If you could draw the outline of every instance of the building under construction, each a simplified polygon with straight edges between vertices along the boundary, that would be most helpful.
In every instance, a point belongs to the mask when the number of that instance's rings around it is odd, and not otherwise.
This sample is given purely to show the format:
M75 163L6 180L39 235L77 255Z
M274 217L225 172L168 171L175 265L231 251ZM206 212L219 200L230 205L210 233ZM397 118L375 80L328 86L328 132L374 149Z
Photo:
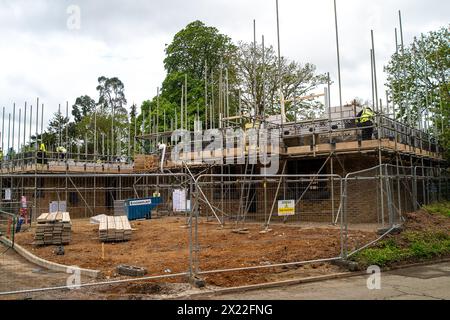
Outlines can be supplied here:
M419 209L422 205L450 199L450 173L436 126L429 118L402 122L401 106L394 106L388 96L385 106L378 100L374 45L372 32L372 110L368 122L366 108L355 102L343 106L339 62L338 64L340 106L332 107L330 76L324 92L293 100L323 99L324 110L304 120L286 113L283 93L279 98L279 114L268 116L255 105L247 110L230 108L227 75L215 92L220 100L208 99L208 84L205 78L204 124L200 122L199 105L195 115L188 113L187 75L181 90L181 110L177 110L169 125L159 125L161 110L156 111L157 116L141 114L143 129L131 135L131 122L126 138L114 125L113 111L110 137L98 136L95 109L92 133L87 126L83 143L70 141L67 129L60 128L55 145L42 146L44 106L37 101L34 115L32 106L25 105L23 117L19 108L17 129L15 109L8 121L7 155L0 159L0 240L8 249L13 248L30 262L58 272L66 272L65 265L79 265L87 277L105 272L115 279L118 265L139 263L147 269L150 281L187 276L194 283L201 274L213 281L229 278L218 274L246 271L238 277L257 278L281 268L318 263L341 261L376 243L406 221L405 214ZM21 289L39 289L54 286L35 278L36 283L18 284L16 268L22 262L8 255L0 255L0 271L7 270L0 282L0 294ZM62 240L61 222L48 231L46 216L37 233L38 217L45 213L67 216L66 225L73 223L65 240L71 242L64 257L42 246L53 241L52 230L57 229ZM116 243L105 244L103 239L117 239L116 228L104 227L105 221L115 221L115 217L97 217L102 215L128 217L132 222ZM131 202L153 204L144 215L136 218L128 212ZM5 113L3 108L2 147L5 136ZM69 119L68 102L65 117ZM22 222L28 227L21 230Z
M342 102L339 38L336 3L334 1L340 105L332 108L330 94L331 81L328 74L328 85L322 93L304 97L294 97L294 100L309 100L324 97L325 113L319 113L307 120L288 121L280 82L279 115L266 116L264 109L256 106L245 111L240 107L232 113L229 103L228 72L221 67L217 101L208 101L208 76L205 76L205 123L187 123L193 117L188 112L187 74L181 89L181 108L167 126L164 112L164 131L159 124L161 114L158 109L156 118L149 117L149 131L138 137L135 123L135 136L131 137L131 124L128 133L128 140L115 130L113 113L110 141L105 143L105 136L98 137L95 123L93 134L93 152L89 153L87 131L85 141L85 150L69 150L68 132L58 131L58 145L67 147L63 155L53 146L43 152L35 141L35 150L24 152L21 147L21 136L24 145L27 137L32 138L32 122L36 121L36 141L43 132L44 107L37 99L35 119L31 105L28 118L25 104L23 119L19 108L18 134L15 140L15 104L12 125L12 140L10 132L11 116L8 123L8 153L17 140L17 153L12 153L2 159L0 182L0 208L12 208L26 202L33 218L49 210L51 204L64 206L75 217L87 217L103 213L110 214L127 199L148 197L162 192L163 203L157 210L168 213L175 211L172 190L183 189L191 201L197 201L200 215L214 216L222 225L226 218L238 221L251 217L263 217L267 224L275 214L278 200L293 200L296 205L295 211L301 214L283 218L283 222L294 219L336 223L348 204L347 217L357 222L385 222L385 214L389 214L389 223L398 222L403 212L417 208L422 204L449 196L448 165L443 156L444 151L437 140L438 134L428 120L415 122L410 119L404 123L399 119L400 106L390 105L388 94L384 108L378 97L374 35L372 30L372 46L370 53L372 72L372 107L375 112L369 126L359 127L361 106L356 103L344 106ZM217 130L222 138L230 131L243 130L239 147L218 139L214 152L205 148L205 140L195 134L207 130ZM260 137L253 141L246 134L252 130L268 130L273 133L271 147L261 150ZM268 175L257 161L263 153L277 158L276 170ZM176 160L170 156L183 138L176 133L180 130L188 131L189 143L184 143L182 156ZM362 174L370 179L361 186L361 181L352 188L348 183L349 179ZM278 74L281 72L280 34L277 0ZM402 52L404 48L401 15L399 11L401 44L396 37L396 50ZM256 54L256 23L254 20L254 70L258 62ZM3 109L2 146L5 135L5 115ZM128 152L124 156L122 142L128 143ZM235 163L226 160L235 157L240 152L239 160ZM265 86L254 81L252 90L258 86ZM142 113L144 130L147 116ZM195 120L200 120L199 105ZM67 102L66 119L70 113ZM265 64L263 49L262 64Z
M231 149L223 142L223 149L215 154L202 150L201 161L197 161L193 146L198 142L193 140L178 160L171 159L170 155L176 145L172 141L173 132L158 132L136 138L137 143L146 143L154 149L154 154L135 154L132 160L98 161L113 158L103 155L72 153L65 154L63 159L57 152L36 152L17 154L14 158L2 162L2 172L0 183L2 208L19 206L24 196L34 218L49 210L51 203L64 203L64 208L72 213L72 217L89 217L100 214L113 214L115 206L128 199L151 197L156 192L161 192L164 203L158 208L158 212L173 213L173 190L186 189L191 200L196 194L200 197L200 215L216 217L220 223L249 219L277 221L277 201L291 199L296 201L296 211L302 214L282 219L296 221L336 222L342 209L341 179L353 173L367 171L373 180L367 181L362 189L360 184L351 185L345 192L352 204L347 211L348 220L355 223L398 222L402 212L414 209L423 204L449 196L449 181L442 149L432 136L426 132L406 125L381 112L375 115L370 139L363 139L363 128L357 127L359 108L356 104L328 109L328 117L308 121L277 123L246 118L238 115L223 119L218 129L225 136L228 129L270 128L276 130L277 148L270 149L270 154L278 158L277 172L265 176L262 165L250 161L251 152L259 155L261 150L253 149L247 137L244 145L242 162L227 164L227 157L236 153L236 144ZM187 178L169 178L174 173L185 174ZM383 177L397 176L395 181L384 182ZM389 202L395 210L389 214ZM197 187L202 193L195 193ZM163 144L165 148L156 148Z

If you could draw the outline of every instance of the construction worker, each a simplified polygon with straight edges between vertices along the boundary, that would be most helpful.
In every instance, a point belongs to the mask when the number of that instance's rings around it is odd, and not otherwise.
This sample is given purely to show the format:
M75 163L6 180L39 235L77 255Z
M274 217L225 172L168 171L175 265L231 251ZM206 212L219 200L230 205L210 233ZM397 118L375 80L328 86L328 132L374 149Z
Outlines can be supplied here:
M358 114L356 118L356 123L359 128L363 128L362 131L362 140L371 140L372 138L373 133L374 129L373 127L374 123L373 122L375 114L370 107L364 107Z
M58 147L57 147L56 151L58 155L58 159L62 159L64 160L66 158L67 150L65 147L61 146L60 146Z
M41 141L39 148L38 154L37 155L38 159L38 163L42 164L46 164L47 162L46 152L46 148L45 144Z

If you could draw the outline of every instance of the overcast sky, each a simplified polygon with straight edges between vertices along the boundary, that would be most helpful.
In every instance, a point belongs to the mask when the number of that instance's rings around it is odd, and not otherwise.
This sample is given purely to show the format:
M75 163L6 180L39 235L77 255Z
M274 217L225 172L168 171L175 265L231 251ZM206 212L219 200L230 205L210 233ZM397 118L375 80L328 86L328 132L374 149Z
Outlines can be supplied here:
M37 96L45 103L45 122L67 99L71 105L77 96L87 94L97 99L96 85L98 76L118 77L124 82L129 103L139 103L154 96L165 75L163 64L165 44L170 43L175 33L194 20L201 20L228 35L236 42L240 40L252 41L253 36L252 23L256 19L258 40L264 33L267 42L276 45L276 23L275 0L70 0L0 0L0 108L5 107L8 115L14 102L22 109L25 101L35 106ZM449 23L450 1L440 0L338 0L338 7L341 49L343 96L345 102L357 96L366 99L371 97L369 52L370 46L370 30L374 29L375 35L379 86L384 85L383 67L395 49L394 29L398 24L398 10L402 9L406 44L410 43L415 35L436 29ZM298 61L315 63L320 72L330 72L335 83L337 71L333 4L332 0L280 0L281 54ZM68 10L72 4L80 8L80 29L69 28L71 15ZM338 105L337 86L333 86L333 105Z

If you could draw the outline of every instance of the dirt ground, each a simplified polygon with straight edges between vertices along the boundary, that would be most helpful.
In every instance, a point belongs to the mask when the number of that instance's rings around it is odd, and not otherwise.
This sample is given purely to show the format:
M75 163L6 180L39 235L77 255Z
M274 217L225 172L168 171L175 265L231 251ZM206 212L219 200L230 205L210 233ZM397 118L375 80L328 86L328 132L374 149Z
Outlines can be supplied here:
M405 230L412 231L441 231L448 232L450 229L450 219L444 216L436 214L431 214L424 210L420 210L416 212L408 213L405 215L406 221L404 225Z
M98 226L90 224L88 220L73 220L73 242L65 248L66 252L65 256L56 256L53 252L56 247L36 247L32 245L34 233L33 229L17 235L16 241L35 254L48 260L64 264L102 270L104 280L124 279L115 273L115 267L120 264L128 264L146 267L149 275L167 275L180 272L186 272L189 266L188 257L189 230L185 226L185 218L165 218L154 220L132 222L133 232L132 240L127 243L104 244L106 258L102 260L102 245L98 238ZM246 224L249 234L233 234L234 224L227 225L223 230L215 223L202 220L199 224L199 250L200 271L251 266L259 266L278 263L335 257L340 254L340 228L328 225L309 223L303 223L299 225L273 225L269 233L261 234L261 224ZM224 287L231 287L324 275L348 271L330 263L318 263L302 266L262 269L247 271L202 275L208 286L204 289L199 289L192 286L182 277L151 281L128 282L124 284L110 284L84 288L77 290L60 290L1 297L8 299L137 299L175 299L207 290ZM10 279L23 273L23 285L31 282L40 286L60 284L64 277L55 273L47 272L24 261L18 262L12 251L4 255L3 264L10 271ZM406 214L405 231L450 230L450 220L424 211ZM352 225L349 229L349 250L360 247L377 237L375 225ZM7 281L2 285L11 286L13 282ZM84 279L83 283L92 282L92 279ZM19 262L19 271L15 270Z
M109 284L86 287L76 290L63 289L31 293L23 293L5 296L0 296L0 299L15 300L157 300L180 299L185 299L193 294L203 294L208 293L215 289L220 289L220 287L209 285L204 288L197 288L187 283L174 283L150 281L141 281L137 282L130 282L122 284ZM310 266L283 272L278 274L268 275L266 279L274 281L279 280L298 279L316 275L332 274L347 271L336 266L327 264Z
M18 234L15 241L34 254L47 260L66 265L101 270L105 279L119 279L120 277L115 271L116 266L123 264L145 267L148 271L148 275L164 275L187 272L189 264L189 229L185 227L185 218L170 218L132 222L133 234L131 242L104 244L104 259L102 259L102 245L98 238L98 226L90 224L88 220L74 220L72 228L72 243L65 247L65 256L54 255L55 246L37 247L33 245L34 230ZM261 234L261 224L246 224L249 234L237 234L232 232L235 226L231 224L222 229L215 223L199 221L199 261L200 271L265 265L337 257L340 253L340 231L339 227L308 225L304 226L278 225L271 226L272 232ZM308 276L331 273L338 267L327 264L315 264L310 266L275 268L206 275L204 277L208 285L223 287L232 287L286 279L300 275ZM361 246L376 238L376 232L349 230L349 249ZM183 278L167 279L167 282L185 282Z

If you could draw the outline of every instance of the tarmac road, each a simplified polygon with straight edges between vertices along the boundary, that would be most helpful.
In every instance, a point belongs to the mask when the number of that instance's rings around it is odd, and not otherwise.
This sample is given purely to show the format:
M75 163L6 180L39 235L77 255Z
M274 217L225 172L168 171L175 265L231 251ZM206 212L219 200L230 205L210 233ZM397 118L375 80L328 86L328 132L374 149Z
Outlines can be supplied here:
M398 270L381 273L381 290L369 290L367 286L367 282L370 275L341 279L331 280L315 283L297 285L280 288L266 289L238 294L229 294L208 298L212 299L241 300L335 300L352 300L356 299L361 300L450 300L450 262L443 263L425 266L421 266Z
M13 249L9 249L0 243L0 292L6 292L56 286L63 286L67 284L68 275L66 274L53 272L42 268L27 261L16 253L15 253ZM0 296L0 300L5 297Z

